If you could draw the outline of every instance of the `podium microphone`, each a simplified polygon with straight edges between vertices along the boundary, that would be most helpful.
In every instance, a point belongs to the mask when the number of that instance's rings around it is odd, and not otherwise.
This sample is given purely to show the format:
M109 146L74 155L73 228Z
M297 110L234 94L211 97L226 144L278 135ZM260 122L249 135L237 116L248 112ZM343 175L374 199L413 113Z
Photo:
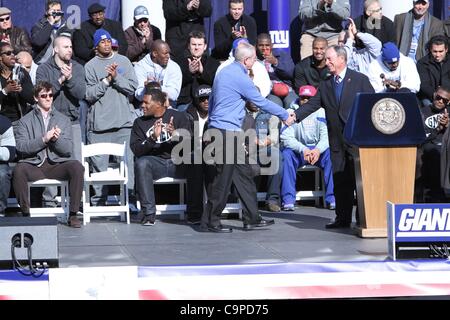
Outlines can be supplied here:
M384 73L382 73L381 72L380 77L383 81L385 78L385 77Z

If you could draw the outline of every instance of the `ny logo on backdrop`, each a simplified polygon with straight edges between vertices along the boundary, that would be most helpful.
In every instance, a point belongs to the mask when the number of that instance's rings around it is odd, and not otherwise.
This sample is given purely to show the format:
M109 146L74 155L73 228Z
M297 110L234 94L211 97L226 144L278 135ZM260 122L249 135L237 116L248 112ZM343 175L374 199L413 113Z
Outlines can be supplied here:
M289 37L289 30L272 30L274 31L269 31L273 45L273 48L289 48L289 42L290 44Z

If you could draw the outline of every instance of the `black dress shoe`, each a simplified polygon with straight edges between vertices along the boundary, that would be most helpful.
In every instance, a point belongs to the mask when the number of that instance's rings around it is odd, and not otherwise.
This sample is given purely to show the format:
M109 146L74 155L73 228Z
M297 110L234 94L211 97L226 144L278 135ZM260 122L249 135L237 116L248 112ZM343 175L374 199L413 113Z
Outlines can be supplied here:
M265 227L271 225L272 225L275 223L273 219L268 220L262 219L258 222L253 224L245 224L244 222L244 227L243 225L244 230L249 230L260 227Z
M331 229L344 228L348 228L350 227L350 223L343 223L336 221L326 224L326 229Z
M187 224L192 225L200 225L201 223L201 218L187 218L186 221Z
M200 232L207 232L224 233L231 233L233 229L224 227L221 225L217 225L219 226L209 226L207 227L201 226L199 229Z

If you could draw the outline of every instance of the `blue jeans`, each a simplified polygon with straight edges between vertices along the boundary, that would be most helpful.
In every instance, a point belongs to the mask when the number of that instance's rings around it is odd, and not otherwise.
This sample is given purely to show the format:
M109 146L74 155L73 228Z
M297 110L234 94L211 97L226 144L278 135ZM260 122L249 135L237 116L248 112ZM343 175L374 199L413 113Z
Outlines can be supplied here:
M281 191L283 204L294 204L296 200L296 173L298 168L304 165L309 164L304 159L303 153L297 153L290 149L286 148L282 151L283 157L283 177ZM335 203L335 199L333 190L334 188L331 159L330 158L330 151L328 148L320 155L319 160L315 165L316 165L323 169L326 191L325 199L328 204Z
M166 159L156 156L143 156L136 159L134 167L136 180L136 187L139 200L141 204L141 210L145 215L156 214L156 208L154 186L153 181L157 180L164 177L182 177L182 168L173 164L172 159Z

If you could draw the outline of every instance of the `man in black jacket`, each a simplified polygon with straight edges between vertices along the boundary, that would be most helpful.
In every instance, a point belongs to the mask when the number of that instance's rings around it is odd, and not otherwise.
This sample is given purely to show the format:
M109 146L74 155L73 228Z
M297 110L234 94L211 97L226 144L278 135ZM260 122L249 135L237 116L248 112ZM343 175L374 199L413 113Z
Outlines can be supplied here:
M184 111L192 103L194 94L200 85L205 85L212 86L212 85L217 69L221 63L217 60L207 54L207 42L205 34L200 31L194 31L189 34L189 38L187 48L181 57L175 57L174 61L177 62L181 69L183 77L181 90L177 100L177 109L180 111Z
M385 16L383 16L381 4L379 0L366 0L364 3L364 14L354 19L356 26L357 30L364 33L368 33L376 37L383 44L387 42L395 42L396 38L394 30L394 22ZM357 43L358 46L363 45L362 43Z
M442 148L443 150L443 137L448 129L449 122L450 100L450 85L444 85L437 88L432 97L432 102L426 102L422 104L421 111L425 130L427 138L425 142L418 148L417 161L416 181L415 190L415 202L425 202L434 203L447 202L444 192L441 186L441 176L445 171L440 167Z
M330 76L330 72L326 64L325 56L325 52L327 48L328 44L327 40L324 38L318 37L313 40L312 49L313 55L306 58L297 63L294 70L294 90L298 94L300 86L311 85L317 88L322 80L326 80Z
M344 127L347 121L357 93L360 92L375 93L366 75L360 73L347 68L347 55L345 49L339 46L332 46L327 49L325 56L329 70L332 75L329 79L320 83L318 91L315 96L310 99L308 103L295 111L297 121L301 121L310 114L322 107L325 109L328 129L328 133L333 170L334 190L336 202L336 220L326 225L326 228L349 228L351 223L355 188L354 158L357 156L357 151L354 146L348 145L344 140L343 133Z
M136 158L134 168L138 198L141 204L141 211L138 217L142 225L147 226L155 225L156 205L153 181L165 177L179 177L181 174L181 167L175 166L171 153L175 145L180 143L173 138L177 133L177 129L184 129L189 132L189 122L184 114L172 109L165 108L166 95L161 91L156 89L149 89L146 87L143 99L142 106L144 116L137 118L134 122L130 138L130 146Z
M30 53L32 52L32 49L29 37L26 30L13 25L12 20L12 14L11 10L6 7L0 7L0 42L6 42L12 47L15 54L21 51L26 51Z
M244 14L244 0L229 0L229 13L215 22L214 27L214 39L215 47L212 52L212 55L219 60L226 60L230 53L234 40L240 38L247 38L250 44L256 45L257 33L256 21L250 16Z
M117 39L119 43L119 53L122 55L126 55L128 46L122 26L119 22L105 18L105 7L97 3L93 3L88 9L90 20L84 21L81 25L80 29L75 31L73 37L74 52L77 60L83 65L93 58L95 55L95 50L93 36L96 31L101 28L109 32L113 38Z
M13 48L7 43L0 42L0 103L1 107L0 114L1 114L7 117L12 121L14 126L15 122L31 110L30 105L34 103L33 94L33 87L31 79L27 71L18 64L14 55Z
M187 190L187 222L191 224L200 224L201 218L203 211L204 201L203 197L204 189L212 180L212 173L213 167L205 164L203 160L203 150L204 146L203 139L203 134L207 126L209 102L211 87L207 85L202 85L197 88L195 92L193 104L188 107L186 111L187 118L189 119L191 127L192 141L191 145L193 152L191 159L192 163L186 166Z
M166 20L166 28L165 39L170 47L172 57L181 56L184 50L185 50L188 39L188 35L193 31L200 31L205 32L204 25L204 18L211 16L212 11L211 0L163 0L163 6L164 16Z
M47 0L45 15L31 28L31 42L35 56L34 61L38 64L44 63L52 56L53 50L53 40L59 35L63 35L71 37L73 31L63 19L64 13L62 9L61 1L57 0Z
M429 104L432 100L435 89L442 85L450 86L450 60L448 57L448 39L444 36L440 35L432 38L429 43L428 46L429 53L417 62L417 68L420 78L420 89L418 96L422 101Z

